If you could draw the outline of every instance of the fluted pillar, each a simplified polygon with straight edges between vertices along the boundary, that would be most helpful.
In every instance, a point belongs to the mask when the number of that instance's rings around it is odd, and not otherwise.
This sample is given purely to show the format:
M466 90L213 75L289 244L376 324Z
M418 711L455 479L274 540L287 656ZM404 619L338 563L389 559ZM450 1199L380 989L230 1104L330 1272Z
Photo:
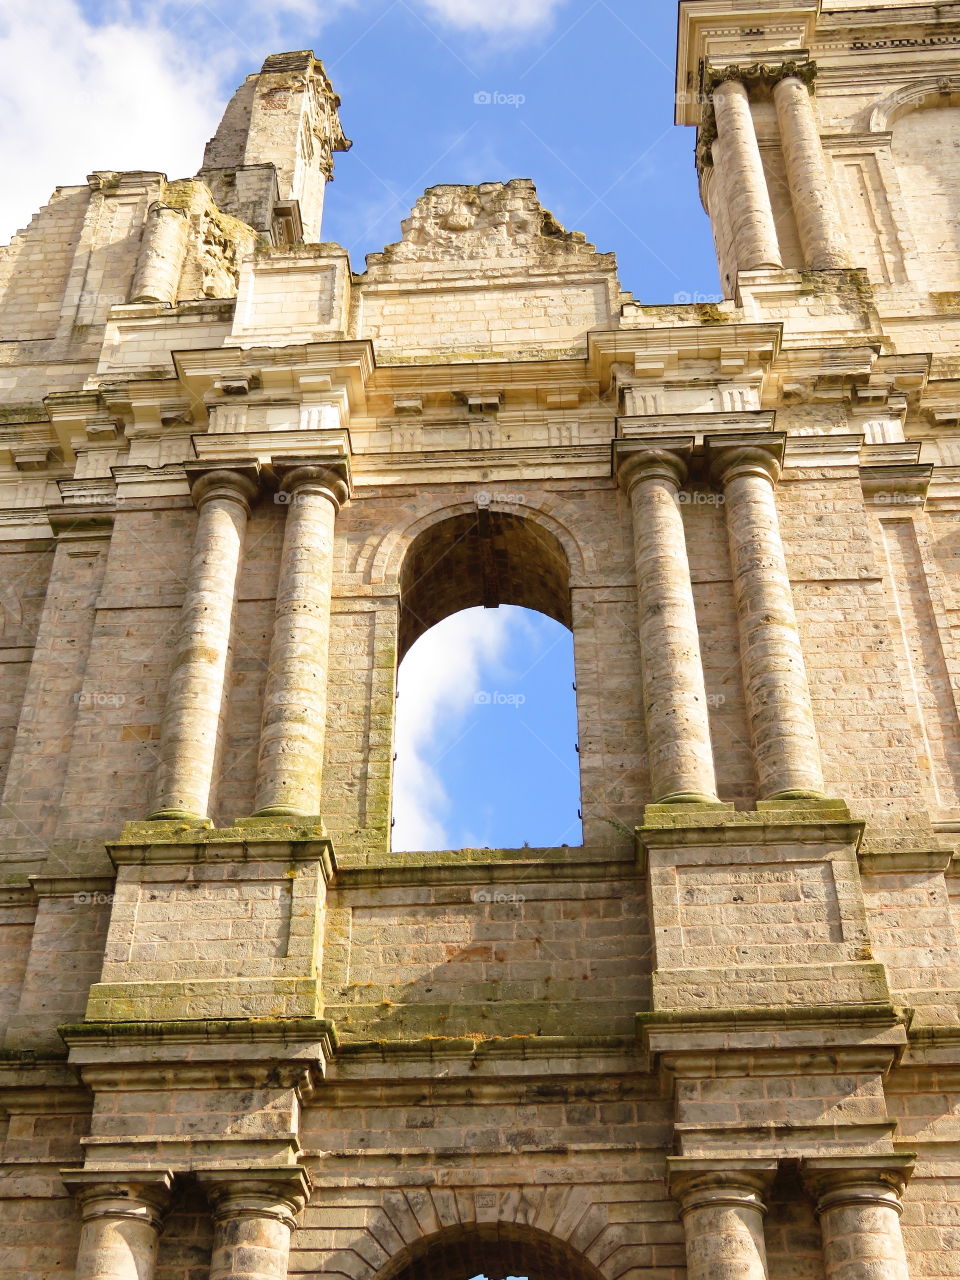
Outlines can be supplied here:
M258 467L252 462L207 469L188 465L191 489L199 514L161 731L155 808L151 819L202 819L207 817L213 783L237 585L250 504L257 493Z
M349 495L346 466L341 460L322 464L289 465L283 474L279 496L286 499L287 513L275 618L264 703L257 777L256 808L257 816L319 816L327 692L335 514Z
M646 442L619 441L616 448L617 479L629 495L633 516L634 546L639 606L639 632L644 706L653 799L657 803L717 803L715 775L697 622L678 494L688 472L682 454L690 447L681 443L677 448L655 447Z
M186 211L156 202L149 209L141 243L140 251L131 291L131 301L173 303L177 300L181 275L188 245L189 223Z
M154 1280L158 1241L169 1196L169 1178L161 1177L155 1182L122 1181L103 1174L104 1181L92 1180L88 1174L80 1173L76 1175L64 1174L64 1182L74 1187L81 1209L82 1225L75 1271L76 1280Z
M811 270L837 269L849 266L848 251L828 172L818 124L810 91L806 83L796 75L787 75L776 83L773 92L794 212L806 265Z
M277 1170L235 1175L201 1174L200 1181L206 1188L213 1215L214 1236L209 1275L210 1280L287 1280L291 1237L296 1225L295 1216L305 1206L310 1187L302 1170Z
M900 1225L903 1191L912 1166L912 1157L834 1158L805 1162L807 1181L817 1199L817 1213L820 1219L826 1280L909 1280L909 1271Z
M671 1172L671 1190L680 1203L685 1236L688 1280L766 1280L768 1276L763 1224L766 1208L763 1197L773 1175L767 1170L714 1167ZM700 1163L681 1159L674 1163L681 1166Z
M813 711L778 518L775 488L780 473L781 437L751 438L737 444L718 437L708 441L712 474L723 490L747 704L761 800L823 798L823 777Z
M713 91L713 102L719 139L726 169L723 186L728 195L731 227L740 269L780 268L782 263L772 206L746 87L740 80L731 78L718 83Z

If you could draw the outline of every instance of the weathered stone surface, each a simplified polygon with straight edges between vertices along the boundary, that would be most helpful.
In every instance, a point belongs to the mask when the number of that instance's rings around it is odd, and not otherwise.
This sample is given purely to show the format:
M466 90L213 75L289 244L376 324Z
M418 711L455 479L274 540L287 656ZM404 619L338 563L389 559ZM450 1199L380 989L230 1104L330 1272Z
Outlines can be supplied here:
M678 118L700 129L696 156L719 255L724 301L647 306L622 293L614 259L558 225L528 180L432 188L417 201L398 239L354 274L344 248L321 241L322 198L343 138L333 87L309 50L273 56L239 88L195 178L103 171L60 191L0 255L0 1280L203 1280L226 1276L409 1280L512 1274L572 1280L925 1280L959 1274L960 922L954 843L960 824L959 510L960 28L949 5L681 4ZM541 610L574 631L584 846L392 854L390 844L396 663L427 628L462 608L505 603Z

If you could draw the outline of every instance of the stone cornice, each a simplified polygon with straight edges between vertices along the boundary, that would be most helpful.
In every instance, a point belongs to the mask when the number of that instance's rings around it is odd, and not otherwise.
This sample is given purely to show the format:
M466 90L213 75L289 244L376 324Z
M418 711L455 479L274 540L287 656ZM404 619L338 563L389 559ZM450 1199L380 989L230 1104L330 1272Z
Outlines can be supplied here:
M235 827L218 829L185 826L177 822L155 821L128 824L118 841L107 844L107 851L115 866L175 865L256 860L270 862L320 863L326 884L332 883L338 869L331 840L314 827L298 827L295 821L286 822L264 819L245 819Z
M732 1071L738 1066L746 1075L758 1055L785 1072L810 1070L810 1050L841 1057L845 1067L884 1072L898 1064L908 1042L909 1013L884 1002L795 1006L648 1011L637 1014L637 1033L645 1049L674 1075L711 1075L719 1055Z
M398 854L389 862L355 865L344 859L338 863L337 885L340 890L411 885L520 886L525 878L531 882L553 881L602 882L610 879L633 878L637 873L634 861L610 855L594 859L583 858L578 850L527 850L515 851L520 856L497 858L497 851L484 850L482 860L465 861L460 851L446 863L440 854L429 855L421 862L401 862L408 855Z
M144 1050L143 1059L159 1063L168 1060L181 1060L188 1049L192 1061L256 1061L278 1057L285 1060L291 1056L283 1051L289 1047L300 1053L305 1045L326 1045L330 1052L335 1052L339 1043L334 1023L326 1019L306 1018L204 1019L165 1022L87 1022L61 1025L60 1036L72 1051L71 1060L80 1063L98 1061L121 1066L116 1054L123 1048Z
M860 467L860 478L865 500L881 513L885 510L898 511L908 508L922 508L934 471L933 464L909 464L889 463L882 465L868 465Z
M593 331L588 335L588 368L600 379L602 391L609 386L611 365L632 361L643 370L639 376L657 376L657 365L673 369L679 361L715 358L721 363L732 362L740 367L745 360L760 363L777 358L781 350L783 329L780 323L723 323L678 325Z
M733 11L728 0L683 0L680 6L676 91L676 123L690 125L699 123L700 109L696 98L705 66L721 64L730 56L766 63L805 60L814 43L820 14L820 0L750 0Z

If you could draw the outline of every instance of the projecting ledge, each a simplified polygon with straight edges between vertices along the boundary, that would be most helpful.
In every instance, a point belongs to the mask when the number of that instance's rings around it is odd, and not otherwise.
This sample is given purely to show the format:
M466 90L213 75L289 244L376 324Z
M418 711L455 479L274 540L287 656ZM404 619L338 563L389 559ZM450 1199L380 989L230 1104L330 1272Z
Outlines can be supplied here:
M194 1063L270 1061L283 1060L328 1061L339 1049L339 1040L334 1022L324 1018L281 1017L148 1021L92 1021L61 1025L58 1032L70 1051L70 1062L76 1065L115 1064L127 1056L139 1063L189 1060Z
M813 1047L852 1052L862 1049L872 1056L900 1057L907 1043L910 1014L885 1001L848 1004L770 1006L759 1008L724 1008L645 1011L637 1014L637 1033L645 1049L653 1055L668 1054L698 1055L737 1051L748 1053L782 1054Z

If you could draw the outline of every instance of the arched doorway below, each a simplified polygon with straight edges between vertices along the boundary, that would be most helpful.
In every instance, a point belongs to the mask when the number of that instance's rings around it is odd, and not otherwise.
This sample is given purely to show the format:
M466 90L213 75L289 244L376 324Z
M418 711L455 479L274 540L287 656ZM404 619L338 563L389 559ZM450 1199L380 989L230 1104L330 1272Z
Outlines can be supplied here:
M491 1223L453 1227L409 1245L376 1280L472 1280L476 1277L494 1280L603 1280L600 1271L567 1243L536 1228L508 1223Z

